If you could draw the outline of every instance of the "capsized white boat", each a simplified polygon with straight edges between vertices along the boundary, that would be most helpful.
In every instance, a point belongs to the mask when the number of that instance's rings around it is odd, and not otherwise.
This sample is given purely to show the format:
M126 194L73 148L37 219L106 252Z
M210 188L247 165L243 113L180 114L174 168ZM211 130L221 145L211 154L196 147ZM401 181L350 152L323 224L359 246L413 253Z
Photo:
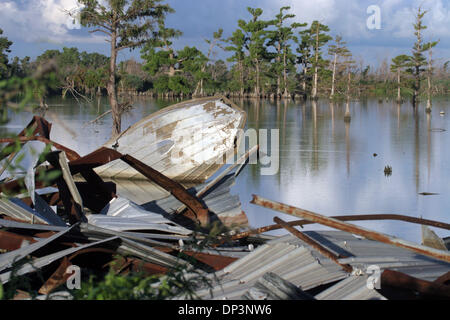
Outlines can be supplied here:
M131 126L117 137L105 143L104 147L113 148L123 154L128 154L134 157L170 178L180 182L191 182L200 183L205 181L225 164L224 156L236 153L239 146L246 120L246 113L225 97L216 96L185 101L160 110L150 115ZM100 167L95 170L101 177L116 179L145 179L141 174L122 161L116 160Z

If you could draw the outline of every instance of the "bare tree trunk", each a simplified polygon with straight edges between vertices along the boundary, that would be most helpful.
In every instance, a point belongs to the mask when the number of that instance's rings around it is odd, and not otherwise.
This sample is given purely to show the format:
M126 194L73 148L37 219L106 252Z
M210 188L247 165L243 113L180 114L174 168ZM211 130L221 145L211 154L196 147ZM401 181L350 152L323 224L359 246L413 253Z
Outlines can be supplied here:
M331 100L334 96L335 88L335 77L336 73L337 57L337 53L335 53L334 56L333 64L332 81L331 91L330 98Z
M256 97L260 97L260 77L259 62L256 58L255 60L256 64L256 78L255 95Z
M303 69L303 75L302 88L304 93L306 93L306 80L307 72L307 68L306 65Z
M316 37L315 56L314 76L313 82L312 95L312 99L316 99L317 98L317 94L318 88L317 89L318 81L318 62L319 54L318 56L319 38L319 25L318 23Z
M351 120L351 116L350 112L349 105L350 102L348 98L347 97L346 104L346 108L344 118L344 122L350 122Z
M414 108L418 105L419 99L418 99L420 87L420 70L419 72L420 67L416 65L415 70L415 80L413 96L413 103L412 103Z
M287 69L286 52L286 47L283 54L283 68L284 86L284 98L287 98L289 95L287 83Z
M420 65L418 61L417 60L415 67L415 82L414 86L413 99L412 103L414 108L418 105L419 101L420 80ZM421 34L420 30L421 29L417 30L417 44L418 48L417 49L419 50L421 46ZM419 21L416 22L419 23ZM417 20L419 19L418 17Z
M402 100L401 95L401 84L400 69L398 69L397 72L397 87L398 85L397 92L397 102L400 103L401 103Z
M277 98L281 96L281 77L277 70L278 75L277 76ZM277 63L281 62L280 61L281 48L279 42L277 46L278 55L276 59Z
M427 85L428 83L427 92L427 101L426 112L431 112L432 107L431 96L431 85L432 59L432 53L431 48L429 52L428 66Z
M169 77L173 77L175 75L176 71L174 65L170 65L168 75ZM174 57L173 51L169 48L166 50L170 50L169 57L170 61L173 61Z
M351 74L349 69L348 73L347 86L347 94L346 92L347 97L347 101L351 100L350 99L350 90L351 78Z
M240 78L240 96L243 97L244 95L244 78L243 69L243 65L242 61L239 61Z
M117 54L117 50L116 46L117 36L116 32L113 32L111 36L111 49L110 68L109 73L110 71L109 79L107 85L107 91L112 113L112 118L113 122L112 129L112 138L113 138L119 135L121 131L121 113L120 108L117 97L115 76L116 62Z
M279 74L277 77L277 92L276 94L277 98L281 96L281 88L280 90L281 84L281 78Z

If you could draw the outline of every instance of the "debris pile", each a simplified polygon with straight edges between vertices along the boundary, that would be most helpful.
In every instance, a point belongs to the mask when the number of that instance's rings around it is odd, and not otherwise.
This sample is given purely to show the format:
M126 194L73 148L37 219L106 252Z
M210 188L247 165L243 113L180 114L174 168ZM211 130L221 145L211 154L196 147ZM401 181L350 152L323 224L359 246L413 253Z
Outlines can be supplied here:
M243 229L248 223L237 196L231 194L230 189L250 157L259 150L254 146L234 163L218 173L222 165L216 164L200 168L178 164L178 168L170 168L166 158L167 151L186 141L173 139L173 133L168 132L181 124L181 133L193 126L180 117L176 126L163 115L185 108L185 117L189 119L187 109L203 110L206 114L196 116L212 122L212 126L239 128L245 124L245 118L240 111L226 109L228 100L208 98L169 108L127 130L135 140L138 131L145 136L146 129L157 133L158 140L141 152L133 146L126 132L114 141L116 148L109 148L107 144L85 156L50 140L51 124L36 115L16 139L10 138L0 140L8 145L3 149L2 159L10 161L16 154L6 150L15 143L24 144L31 141L40 141L54 148L43 159L35 154L26 173L1 181L0 190L4 196L0 200L0 281L5 286L22 277L28 278L28 286L39 292L41 299L52 297L51 293L60 293L59 298L72 299L65 285L75 267L83 271L84 281L89 274L100 277L113 270L117 276L139 271L143 276L164 275L180 265L186 278L201 274L203 280L194 291L197 298L208 299L343 299L450 298L450 265L449 240L437 237L427 226L450 230L450 224L399 215L376 215L328 217L256 196L252 200L253 204L276 210L303 219L288 222L276 217L273 225L255 229ZM420 245L356 226L346 221L382 219L398 220L420 224L427 239ZM139 177L158 189L159 193L149 192L145 203L137 203L121 195L115 181L105 181L106 171L114 176ZM209 158L216 159L238 148L240 137L231 136L232 143L222 150L212 147L214 153ZM318 222L338 231L300 231L294 227ZM289 235L277 237L262 234L283 227ZM195 184L187 188L182 177L197 177ZM32 298L25 292L17 289L14 299ZM211 145L217 132L208 127ZM147 155L157 152L151 159L156 166L149 166ZM189 157L206 149L192 148ZM187 296L182 292L174 298L183 300ZM228 125L221 117L228 117Z

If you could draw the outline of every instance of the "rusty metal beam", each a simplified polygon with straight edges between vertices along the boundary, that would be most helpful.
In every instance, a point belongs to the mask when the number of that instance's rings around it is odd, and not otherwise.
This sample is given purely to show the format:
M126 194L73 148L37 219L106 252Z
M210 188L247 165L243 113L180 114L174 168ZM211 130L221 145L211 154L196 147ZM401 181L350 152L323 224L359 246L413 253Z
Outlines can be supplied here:
M69 166L73 175L80 172L98 167L120 158L124 155L112 149L102 147L83 157L73 160L69 162Z
M259 145L257 145L248 151L240 158L235 163L231 165L227 168L215 178L208 183L200 190L196 193L196 197L201 198L213 187L230 172L235 168L240 165L242 165L246 163L250 156L259 150ZM181 205L176 211L176 213L181 213L186 207L185 205Z
M116 184L113 182L104 182L101 179L101 183L99 182L95 182L89 179L84 178L88 181L86 182L77 182L75 183L79 191L83 201L83 205L91 210L95 213L99 213L116 195Z
M443 229L450 230L450 224L442 222L431 220L419 218L412 217L404 215L392 214L370 214L366 215L354 215L332 216L330 217L342 221L368 221L391 220L402 221L417 224L430 226ZM231 240L235 240L247 237L253 234L258 234L280 229L282 227L276 223L272 225L266 226L242 232L233 236ZM302 226L316 223L308 220L297 220L286 222L291 226ZM301 211L303 209L297 208Z
M38 116L34 116L30 122L16 137L24 137L31 132L33 136L39 135L43 139L49 139L50 137L51 123L47 122L44 118ZM16 154L17 153L13 151L9 152L4 152L4 150L12 146L16 143L16 139L11 139L11 141L4 141L10 143L2 149L0 153L0 161L7 157L8 157L8 160L3 166L0 170L0 176L5 171L7 167L7 163L8 163L13 159ZM22 145L25 143L21 143Z
M288 223L277 217L274 217L274 222L278 224L285 229L304 242L309 245L314 249L327 258L328 258L340 266L345 272L351 273L354 269L349 265L340 263L337 259L342 258L332 252L328 249L318 243L307 235L299 231L293 227L288 225Z
M46 156L46 160L55 168L62 171L63 175L57 178L56 181L61 199L64 205L64 209L69 218L69 223L73 224L80 221L86 222L87 220L83 212L82 203L80 203L81 199L77 190L74 190L75 186L71 184L74 181L69 178L72 178L68 172L67 173L68 168L61 167L65 164L64 163L60 156L60 151L56 152L51 152Z
M38 291L41 294L48 294L57 288L65 283L70 276L70 274L66 273L67 268L72 264L72 260L76 257L83 254L95 252L100 252L109 254L112 256L116 254L114 250L103 248L98 248L94 247L92 248L87 248L76 252L69 257L64 257L58 267L55 271L47 280Z
M450 252L435 249L420 245L367 229L312 212L263 198L254 194L251 203L258 205L305 219L336 229L365 237L365 238L389 244L415 252L419 254L435 258L446 262L450 262Z
M29 136L31 137L27 137L5 138L0 138L0 143L13 143L16 141L23 143L31 141L40 141L46 144L50 144L52 145L57 149L63 151L67 154L68 159L71 161L80 158L80 155L76 152L66 147L47 138L40 136Z
M189 209L189 210L183 214L188 217L190 212L191 212L203 227L209 223L209 210L203 206L202 202L195 196L188 193L182 185L169 178L133 157L129 155L124 155L112 149L103 147L88 155L70 162L68 163L72 174L82 173L117 159L120 159L132 167L143 175L149 180L154 182L169 192ZM99 181L97 178L93 177L94 178Z
M141 162L130 155L125 155L120 158L148 179L156 183L163 188L168 191L194 213L196 217L202 226L209 224L209 210L205 208L198 198L186 191L186 189L180 184Z
M54 272L46 281L41 287L38 292L38 293L43 294L49 294L55 289L64 284L71 275L72 274L66 273L68 267L72 265L72 264L67 257L64 257L61 262L57 269Z
M438 283L419 279L397 271L387 269L382 272L381 277L381 289L384 286L388 286L392 287L412 290L421 294L435 296L444 297L448 299L450 298L450 286L443 285Z
M8 251L11 251L19 249L22 245L23 241L27 241L31 244L32 243L37 242L33 237L21 235L1 230L0 231L0 249Z
M47 121L43 118L38 116L33 116L32 120L29 123L22 131L17 134L17 137L26 137L26 135L31 133L34 136L39 135L44 138L49 139L50 137L50 133L52 124ZM14 153L6 153L0 155L0 160L2 160L9 155ZM11 147L15 143L15 139L14 141L4 141L9 143L5 148Z
M450 271L442 275L435 280L434 279L434 283L440 284L443 285L447 284L447 282L450 282Z

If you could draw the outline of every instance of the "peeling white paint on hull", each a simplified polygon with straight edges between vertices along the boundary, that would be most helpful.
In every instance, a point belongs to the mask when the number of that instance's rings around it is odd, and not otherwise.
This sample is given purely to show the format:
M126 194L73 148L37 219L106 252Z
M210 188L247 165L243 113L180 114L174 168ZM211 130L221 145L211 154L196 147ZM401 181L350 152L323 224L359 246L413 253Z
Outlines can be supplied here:
M104 146L110 148L115 144L119 153L131 155L170 178L180 182L203 182L213 175L223 164L225 154L235 153L240 143L241 133L246 121L246 113L227 99L223 97L209 97L186 101L170 106L148 116L130 127L116 139L108 141ZM118 179L145 179L142 175L122 161L117 160L95 169L97 173L103 177Z

